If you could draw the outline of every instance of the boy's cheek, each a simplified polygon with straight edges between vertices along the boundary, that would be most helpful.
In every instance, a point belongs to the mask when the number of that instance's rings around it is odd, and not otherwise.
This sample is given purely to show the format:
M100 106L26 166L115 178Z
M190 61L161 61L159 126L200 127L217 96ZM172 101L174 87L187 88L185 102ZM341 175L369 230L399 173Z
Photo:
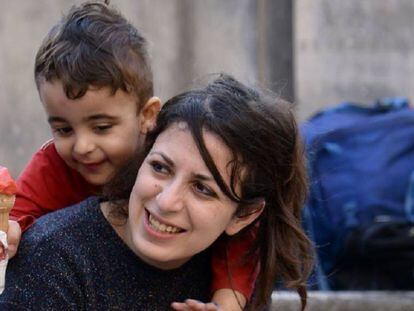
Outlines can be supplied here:
M70 148L67 143L66 143L61 139L56 139L55 137L54 142L54 144L57 152L60 157L62 158L67 165L73 168L73 161L72 156L70 150Z
M62 140L58 139L54 139L54 143L56 150L60 157L64 158L63 159L67 157L67 148L65 148L65 144L60 141Z
M140 134L138 138L138 141L135 149L134 152L142 150L143 146L144 148L145 137L146 139L146 134Z

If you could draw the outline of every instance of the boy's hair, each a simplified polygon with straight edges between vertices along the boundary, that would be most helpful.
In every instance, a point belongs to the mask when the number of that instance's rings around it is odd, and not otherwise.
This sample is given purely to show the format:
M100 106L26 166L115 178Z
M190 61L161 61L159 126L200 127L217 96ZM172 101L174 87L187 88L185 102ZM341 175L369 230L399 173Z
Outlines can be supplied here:
M88 2L77 6L73 6L67 14L50 30L36 54L34 75L38 89L42 82L56 79L61 80L66 96L71 99L81 98L86 92L90 86L103 87L111 87L113 94L119 89L136 95L139 107L142 107L153 94L152 74L148 58L145 39L134 26L130 23L118 12L106 3Z

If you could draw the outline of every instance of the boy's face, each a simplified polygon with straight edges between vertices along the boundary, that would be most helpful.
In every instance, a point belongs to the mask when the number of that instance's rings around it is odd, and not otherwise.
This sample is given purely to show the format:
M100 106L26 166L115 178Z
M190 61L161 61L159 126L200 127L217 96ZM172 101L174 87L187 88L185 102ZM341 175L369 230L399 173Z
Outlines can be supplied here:
M151 102L152 98L148 101L140 113L137 113L137 101L135 96L119 90L113 96L109 87L97 88L91 87L82 98L73 100L66 97L60 81L56 80L48 82L42 82L39 88L40 98L45 108L53 135L56 148L58 153L68 166L76 170L91 184L100 186L108 182L114 174L134 153L141 145L147 131L153 124L159 109L159 99Z

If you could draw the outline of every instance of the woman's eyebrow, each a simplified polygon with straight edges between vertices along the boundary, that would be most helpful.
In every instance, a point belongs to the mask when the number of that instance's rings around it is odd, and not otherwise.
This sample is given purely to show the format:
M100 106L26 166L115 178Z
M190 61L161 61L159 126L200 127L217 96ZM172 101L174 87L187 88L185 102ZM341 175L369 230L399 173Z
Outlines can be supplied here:
M194 177L197 179L204 181L214 181L214 178L213 177L209 175L202 174L196 173L198 174L194 174Z
M174 167L174 163L171 158L170 158L165 154L163 152L157 151L152 151L151 150L150 155L152 154L156 154L162 157L165 162L172 167Z
M165 162L172 167L176 166L174 164L174 163L171 158L170 159L167 155L160 151L151 151L149 155L156 154L162 157ZM214 181L214 178L210 175L198 173L194 173L193 175L195 179L197 179L205 181Z

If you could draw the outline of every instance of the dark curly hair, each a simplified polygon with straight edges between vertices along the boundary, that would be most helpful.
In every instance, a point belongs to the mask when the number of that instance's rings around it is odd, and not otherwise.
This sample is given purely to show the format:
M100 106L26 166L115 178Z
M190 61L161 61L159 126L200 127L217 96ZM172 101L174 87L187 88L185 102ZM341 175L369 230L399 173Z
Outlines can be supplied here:
M254 89L245 86L230 76L222 75L204 88L187 92L174 97L167 101L159 113L156 126L147 136L145 150L125 167L105 190L105 196L112 202L118 202L115 212L126 217L125 204L133 187L139 166L159 135L173 124L179 122L185 122L198 148L200 154L221 190L239 205L235 215L242 218L253 212L250 204L264 199L265 206L258 220L243 230L255 230L256 238L248 254L260 260L260 271L257 278L253 298L248 304L247 309L260 310L268 304L276 282L281 280L287 288L296 289L301 298L303 311L307 298L306 281L312 269L313 249L301 226L301 210L306 193L307 185L302 146L297 127L290 104L267 96ZM231 164L231 181L229 186L225 183L207 149L202 134L203 130L213 133L222 139L232 152L233 160ZM235 190L238 183L242 190L239 196Z

